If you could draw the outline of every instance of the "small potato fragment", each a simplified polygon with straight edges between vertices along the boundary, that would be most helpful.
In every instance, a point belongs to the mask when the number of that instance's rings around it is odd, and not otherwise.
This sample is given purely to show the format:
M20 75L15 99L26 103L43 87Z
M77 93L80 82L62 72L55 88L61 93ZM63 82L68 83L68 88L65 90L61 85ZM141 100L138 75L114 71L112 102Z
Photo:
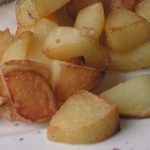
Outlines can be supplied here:
M86 33L86 31L88 35L92 35L95 38L99 38L102 31L104 27L105 21L104 14L104 10L103 5L100 1L99 3L96 3L85 8L80 11L79 12L76 19L75 23L75 27L81 30L81 32Z
M50 78L51 83L57 102L58 106L61 106L64 102L69 97L77 91L80 90L92 90L97 87L100 83L105 74L104 70L101 70L101 71L97 69L84 66L81 66L68 63L60 61L52 60L51 63L50 67L51 73L51 80Z
M150 67L150 41L147 42L134 50L130 52L126 53L120 53L116 52L109 50L111 51L108 51L111 57L112 61L110 65L110 68L114 70L125 71L132 71L138 69L149 67Z
M150 0L144 0L140 2L140 4L139 2L135 8L135 10L137 14L145 19L150 22L150 9L149 11L150 7Z
M23 33L8 47L3 56L1 62L4 63L11 60L22 60L26 59L26 55L28 50L28 46L29 46L31 40L32 34L31 32L25 32Z
M108 45L113 51L124 52L130 51L134 49L145 42L149 39L150 32L149 31L149 26L146 20L142 18L137 15L133 12L129 10L125 9L115 9L111 11L106 20L106 24L105 29L107 43Z
M28 26L30 26L36 23L36 21L39 19L39 15L36 9L35 2L35 0L17 0L16 5L16 18L19 25L23 27Z
M115 134L119 129L119 115L117 110L116 107L105 102L104 99L98 97L86 91L79 91L68 99L61 108L57 112L53 117L49 125L47 135L48 135L48 139L53 141L69 143L76 144L87 144L99 142L108 138Z
M58 1L54 0L33 0L35 1L35 5L39 15L41 17L47 16L52 13L59 9L69 2L71 0L56 0Z
M66 8L71 17L73 17L75 19L79 11L88 6L93 4L97 2L100 2L100 0L71 0L66 6Z
M4 53L10 44L13 42L14 38L10 33L9 29L7 29L3 31L0 31L0 61L1 59L2 58Z
M121 83L118 85L102 93L101 94L100 96L104 98L108 102L112 104L114 104L118 107L119 111L122 116L132 117L136 117L140 118L145 117L150 117L150 91L149 93L150 85L150 75L144 75L132 79L123 83Z
M54 97L49 84L47 80L42 75L35 71L23 68L19 69L20 68L14 69L15 68L10 69L9 66L7 70L7 68L3 68L3 76L7 87L9 92L11 102L17 113L21 116L27 120L34 121L41 121L46 120L52 117L52 116L56 111L56 106Z

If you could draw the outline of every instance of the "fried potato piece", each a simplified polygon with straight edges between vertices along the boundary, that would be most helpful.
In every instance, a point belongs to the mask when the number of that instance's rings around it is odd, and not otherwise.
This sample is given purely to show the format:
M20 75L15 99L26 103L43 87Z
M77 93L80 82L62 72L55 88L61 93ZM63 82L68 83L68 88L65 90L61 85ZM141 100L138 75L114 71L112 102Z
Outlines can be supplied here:
M95 38L99 38L103 30L105 22L104 14L104 10L103 5L100 1L99 3L96 3L85 8L80 11L79 12L76 19L75 23L75 27L81 30L81 32L85 33L86 34L91 35Z
M8 47L3 56L1 62L4 63L11 60L22 60L26 59L27 51L28 51L28 47L30 43L32 37L32 33L30 32L25 32L23 33Z
M105 29L107 44L113 51L124 52L130 51L134 49L145 42L149 39L150 32L148 23L144 19L140 17L135 13L129 10L125 9L114 9L108 16L106 20L106 24Z
M109 103L114 104L118 107L119 111L122 116L132 117L136 117L140 118L145 117L150 117L150 91L149 93L150 85L150 75L142 75L144 76L140 76L120 84L106 91L100 95L102 97L108 101Z
M49 139L53 141L69 143L76 144L87 144L99 142L108 138L115 134L119 129L119 114L115 106L114 105L110 105L103 100L105 99L102 99L86 91L79 91L68 99L60 109L53 117L49 125L47 134Z
M2 69L3 73L3 76L6 83L8 89L11 102L17 113L21 116L27 120L34 121L41 121L46 120L52 117L52 116L56 111L56 106L54 97L49 84L46 78L40 74L32 70L24 69L26 68L16 69L11 69L6 67Z
M112 61L110 65L110 68L114 70L125 71L132 71L138 69L149 67L150 67L150 43L149 41L147 42L141 46L130 52L126 53L119 53L111 51L109 51L109 53L111 57Z
M68 97L69 97L77 91L80 90L92 90L98 86L103 78L105 74L104 70L101 70L101 71L97 69L84 66L81 66L68 63L60 61L54 60L51 63L50 69L51 71L51 79L50 79L52 87L53 87L54 94L56 98L59 107L60 106L65 102Z
M11 43L13 42L14 38L10 33L9 29L7 29L3 31L0 31L0 60L2 58L4 53Z
M88 6L93 4L97 2L100 2L100 0L71 0L66 6L66 8L71 17L73 17L75 19L79 11Z
M150 22L150 10L149 12L150 6L150 0L144 0L140 2L140 4L139 2L135 8L135 10L137 14L145 19Z

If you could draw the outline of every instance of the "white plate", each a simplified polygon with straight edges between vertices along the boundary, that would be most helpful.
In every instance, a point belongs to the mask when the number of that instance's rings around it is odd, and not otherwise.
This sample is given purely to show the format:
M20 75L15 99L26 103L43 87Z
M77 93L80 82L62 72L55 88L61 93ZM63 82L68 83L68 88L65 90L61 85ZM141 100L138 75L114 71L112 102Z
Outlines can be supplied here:
M61 144L48 141L46 137L46 128L47 124L25 124L16 122L14 123L3 120L0 120L0 150L78 150L133 150L150 150L150 119L142 119L138 120L134 119L124 119L122 120L121 121L121 131L117 134L111 138L103 142L97 144L87 145L77 145ZM0 29L4 29L8 27L9 27L12 33L15 33L16 26L15 13L15 3L13 3L0 7ZM122 73L117 73L113 72L109 73L101 86L102 87L98 90L103 90L114 85L115 85L121 81L123 81L130 78L141 74L150 73L150 69L146 69L148 70L143 70L131 73L126 74Z

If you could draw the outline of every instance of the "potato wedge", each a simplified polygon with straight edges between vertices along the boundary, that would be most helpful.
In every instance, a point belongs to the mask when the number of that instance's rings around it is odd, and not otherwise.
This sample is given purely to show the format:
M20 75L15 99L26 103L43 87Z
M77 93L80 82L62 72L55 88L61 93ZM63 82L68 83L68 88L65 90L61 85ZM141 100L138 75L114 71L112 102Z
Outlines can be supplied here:
M30 43L32 37L32 33L30 32L25 32L21 34L20 37L17 38L7 49L4 54L2 58L1 63L4 63L11 60L22 60L26 59L27 51L28 51L28 47Z
M70 1L71 0L56 0L58 1L54 0L41 0L43 1L39 0L33 0L35 1L35 5L40 17L48 16L50 14L54 12L62 7Z
M1 59L2 58L4 53L10 44L13 42L14 38L10 33L9 29L7 29L3 31L0 31L0 61Z
M125 52L130 51L134 49L138 46L142 44L148 40L150 35L148 23L142 18L137 15L133 12L129 10L125 9L114 9L108 16L106 20L106 24L105 28L106 36L107 43L110 48L115 51L121 52Z
M21 116L27 120L34 121L41 121L46 120L52 117L52 116L56 111L56 106L54 97L49 84L46 78L37 72L35 71L23 68L14 68L10 69L9 65L8 68L6 67L3 68L3 75L6 85L8 89L11 102L17 113Z
M110 137L116 133L119 129L119 115L117 110L115 106L114 105L110 105L107 103L102 99L86 91L79 91L68 99L60 109L53 117L49 125L47 134L49 139L53 141L69 143L76 144L86 144L99 142Z
M136 7L135 6L135 10L137 14L145 19L150 22L150 10L149 12L150 6L150 0L143 0L142 2L138 3Z
M88 6L100 1L101 0L71 0L66 6L66 8L71 17L73 17L75 19L79 11Z
M65 102L68 97L69 97L77 91L80 90L91 90L95 88L99 85L105 74L104 70L101 70L101 71L97 69L84 66L80 66L64 62L60 61L53 60L51 63L50 69L51 71L51 80L50 78L51 84L59 107L60 106Z
M138 69L149 67L150 67L150 41L147 42L141 46L132 51L128 53L119 53L111 51L109 51L109 53L111 57L112 61L110 65L110 68L114 70L125 71L132 71Z
M103 5L100 1L99 3L96 3L85 8L80 11L79 12L76 19L75 23L75 27L81 30L81 32L85 33L86 34L91 35L95 38L99 38L102 31L104 27L105 21L104 14L104 10Z
M120 84L102 93L100 96L107 100L109 103L114 104L117 106L121 115L122 116L143 118L141 117L150 117L150 91L149 93L150 85L150 75L142 75L144 76L140 76Z

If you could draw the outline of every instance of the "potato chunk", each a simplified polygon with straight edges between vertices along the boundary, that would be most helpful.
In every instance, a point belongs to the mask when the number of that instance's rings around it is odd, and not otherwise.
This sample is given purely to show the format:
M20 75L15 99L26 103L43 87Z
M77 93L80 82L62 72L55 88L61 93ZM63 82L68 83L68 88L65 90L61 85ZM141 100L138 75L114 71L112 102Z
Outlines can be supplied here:
M147 41L149 39L149 35L150 35L148 23L142 18L137 15L133 12L129 10L123 9L114 9L108 16L106 20L106 24L105 28L106 36L107 43L110 48L115 51L124 52L130 51Z
M150 117L150 91L149 93L150 85L150 75L142 75L144 76L140 76L120 84L106 91L100 95L102 97L108 101L109 103L114 104L118 107L119 111L122 116L133 117Z
M110 68L114 70L125 71L130 71L143 68L150 67L150 43L149 41L147 42L141 46L130 52L126 53L119 53L111 51L109 51L110 57L111 55L112 63L110 64Z
M57 102L58 106L61 106L64 102L69 97L77 91L80 90L92 90L98 86L103 78L105 74L104 70L101 70L101 71L97 69L89 67L76 65L60 61L52 60L51 63L50 67L51 73L51 80L50 78L51 83Z
M80 11L77 16L75 24L75 27L81 30L81 32L82 32L86 34L91 35L96 38L99 38L102 31L104 27L105 21L104 15L104 11L103 4L99 2L100 3L96 3L85 8Z
M56 114L55 114L50 122L48 129L48 138L51 140L59 142L71 143L76 144L86 144L99 142L103 140L108 138L117 132L119 128L119 116L116 107L107 103L102 99L86 91L79 91L68 99L65 103Z
M143 0L142 2L138 3L135 9L137 14L145 19L150 22L150 9L149 11L150 7L150 0Z

